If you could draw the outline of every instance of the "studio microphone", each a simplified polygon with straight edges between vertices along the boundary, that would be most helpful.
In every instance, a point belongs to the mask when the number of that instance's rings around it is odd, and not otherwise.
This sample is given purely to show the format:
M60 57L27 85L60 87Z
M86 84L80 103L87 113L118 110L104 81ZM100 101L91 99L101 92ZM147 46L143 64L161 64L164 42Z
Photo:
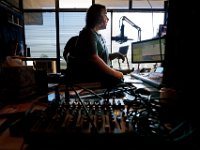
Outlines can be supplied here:
M113 40L121 44L125 42L127 42L127 40L131 40L133 39L128 39L128 37L126 36L124 36L124 25L123 22L120 28L120 35L119 36L115 36L111 38Z

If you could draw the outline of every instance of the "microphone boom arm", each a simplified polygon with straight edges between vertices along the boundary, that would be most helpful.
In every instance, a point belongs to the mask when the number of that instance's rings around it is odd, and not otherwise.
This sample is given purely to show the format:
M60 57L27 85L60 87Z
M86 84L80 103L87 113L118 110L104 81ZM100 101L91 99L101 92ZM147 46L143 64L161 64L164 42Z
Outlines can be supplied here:
M121 17L122 21L122 25L123 25L123 21L125 21L138 30L138 37L141 42L141 28L138 26L125 16L123 16Z

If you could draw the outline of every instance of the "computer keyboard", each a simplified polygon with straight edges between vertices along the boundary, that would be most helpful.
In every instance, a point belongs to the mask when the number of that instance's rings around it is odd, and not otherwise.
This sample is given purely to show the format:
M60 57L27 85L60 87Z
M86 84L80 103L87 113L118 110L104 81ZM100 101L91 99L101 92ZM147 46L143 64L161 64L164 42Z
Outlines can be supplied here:
M142 82L144 81L131 77L133 76L128 75L124 75L124 82L127 83L140 84L144 83Z
M130 75L135 78L141 80L146 83L157 88L159 88L161 86L162 80L162 76L160 76L156 74L148 73L150 74L135 73L131 73Z

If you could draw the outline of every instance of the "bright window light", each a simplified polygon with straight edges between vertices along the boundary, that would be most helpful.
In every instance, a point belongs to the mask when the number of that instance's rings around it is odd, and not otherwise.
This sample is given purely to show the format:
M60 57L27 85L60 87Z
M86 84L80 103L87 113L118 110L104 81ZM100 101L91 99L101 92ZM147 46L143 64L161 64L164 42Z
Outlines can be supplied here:
M62 8L89 8L92 4L92 0L59 0L59 7Z

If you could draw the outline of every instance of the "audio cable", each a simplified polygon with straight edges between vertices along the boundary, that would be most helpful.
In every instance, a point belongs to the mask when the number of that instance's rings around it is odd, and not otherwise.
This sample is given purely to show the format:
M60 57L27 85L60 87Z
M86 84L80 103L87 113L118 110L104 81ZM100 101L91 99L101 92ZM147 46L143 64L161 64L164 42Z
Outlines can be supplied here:
M75 93L78 98L79 101L83 107L83 108L85 111L90 123L91 123L92 128L92 132L93 130L96 134L97 130L97 129L93 121L90 116L89 112L88 112L86 107L81 98L79 94L73 86L72 85L72 89L73 89Z

